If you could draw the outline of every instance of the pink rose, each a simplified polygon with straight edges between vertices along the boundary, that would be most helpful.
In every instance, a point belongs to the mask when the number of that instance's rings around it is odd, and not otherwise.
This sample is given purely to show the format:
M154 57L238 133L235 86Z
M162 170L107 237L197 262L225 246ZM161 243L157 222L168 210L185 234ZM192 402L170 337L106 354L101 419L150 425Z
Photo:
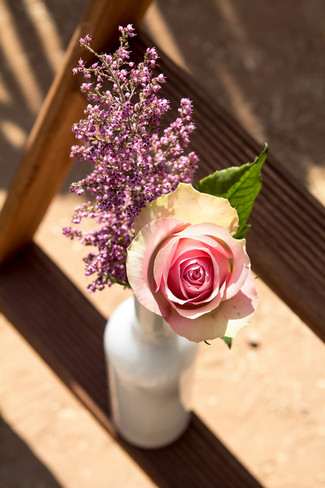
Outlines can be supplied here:
M163 316L166 321L176 333L196 342L222 337L234 337L239 330L248 323L257 305L258 299L254 285L254 280L245 246L245 239L238 240L233 238L238 226L238 216L227 200L198 192L190 185L180 184L174 192L163 196L147 205L138 216L135 223L137 235L128 249L127 268L128 279L136 297L140 303L153 312Z

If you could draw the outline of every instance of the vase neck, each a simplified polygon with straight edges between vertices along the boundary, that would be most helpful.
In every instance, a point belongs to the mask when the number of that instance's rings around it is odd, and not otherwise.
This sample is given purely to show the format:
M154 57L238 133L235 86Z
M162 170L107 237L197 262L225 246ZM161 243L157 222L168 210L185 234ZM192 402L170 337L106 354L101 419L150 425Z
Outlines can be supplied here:
M169 325L165 321L162 316L157 315L148 309L138 302L138 301L134 296L135 311L137 320L136 327L138 331L142 335L149 340L159 340L167 338L172 336L173 332Z

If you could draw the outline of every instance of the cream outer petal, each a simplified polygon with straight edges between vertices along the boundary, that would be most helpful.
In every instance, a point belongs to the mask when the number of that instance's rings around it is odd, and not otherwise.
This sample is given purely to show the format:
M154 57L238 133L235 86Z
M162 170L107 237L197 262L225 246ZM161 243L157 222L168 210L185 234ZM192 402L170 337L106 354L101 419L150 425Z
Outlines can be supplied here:
M232 207L227 199L222 198L199 192L189 184L180 183L174 192L162 196L146 205L135 219L135 230L137 234L146 224L154 220L169 217L177 218L188 222L194 224L205 222L210 222L225 228L231 235L235 234L237 230L239 221L237 211Z

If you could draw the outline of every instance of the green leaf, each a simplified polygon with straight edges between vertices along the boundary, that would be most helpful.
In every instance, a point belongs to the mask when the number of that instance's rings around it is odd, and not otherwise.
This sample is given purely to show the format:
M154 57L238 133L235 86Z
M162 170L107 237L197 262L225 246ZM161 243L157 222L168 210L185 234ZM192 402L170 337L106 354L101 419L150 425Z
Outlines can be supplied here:
M237 167L229 167L225 169L216 171L215 173L211 174L204 178L199 181L195 188L201 192L210 194L216 196L222 196L227 195L230 189L244 174L247 170L247 167L252 163L248 163Z
M256 158L254 162L244 164L238 167L231 167L216 172L200 180L195 187L198 191L220 197L228 199L230 203L237 211L239 219L239 226L235 238L243 238L249 229L247 222L253 207L255 200L261 189L262 184L261 173L261 169L267 157L268 151L268 146L266 143L263 152Z
M223 339L224 341L227 345L229 348L230 349L231 349L232 343L232 338L228 337L221 337L222 341Z

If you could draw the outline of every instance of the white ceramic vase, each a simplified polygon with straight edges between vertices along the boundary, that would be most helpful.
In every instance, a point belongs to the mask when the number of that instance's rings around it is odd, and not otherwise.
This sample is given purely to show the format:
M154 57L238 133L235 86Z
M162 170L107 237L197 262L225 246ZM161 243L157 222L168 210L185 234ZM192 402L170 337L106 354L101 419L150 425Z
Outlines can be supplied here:
M108 366L112 419L118 431L124 439L139 447L146 448L157 448L166 446L176 440L185 431L190 419L190 398L192 382L193 365L197 350L197 344L175 334L162 318L143 307L133 296L119 305L107 323L104 335L104 347Z

